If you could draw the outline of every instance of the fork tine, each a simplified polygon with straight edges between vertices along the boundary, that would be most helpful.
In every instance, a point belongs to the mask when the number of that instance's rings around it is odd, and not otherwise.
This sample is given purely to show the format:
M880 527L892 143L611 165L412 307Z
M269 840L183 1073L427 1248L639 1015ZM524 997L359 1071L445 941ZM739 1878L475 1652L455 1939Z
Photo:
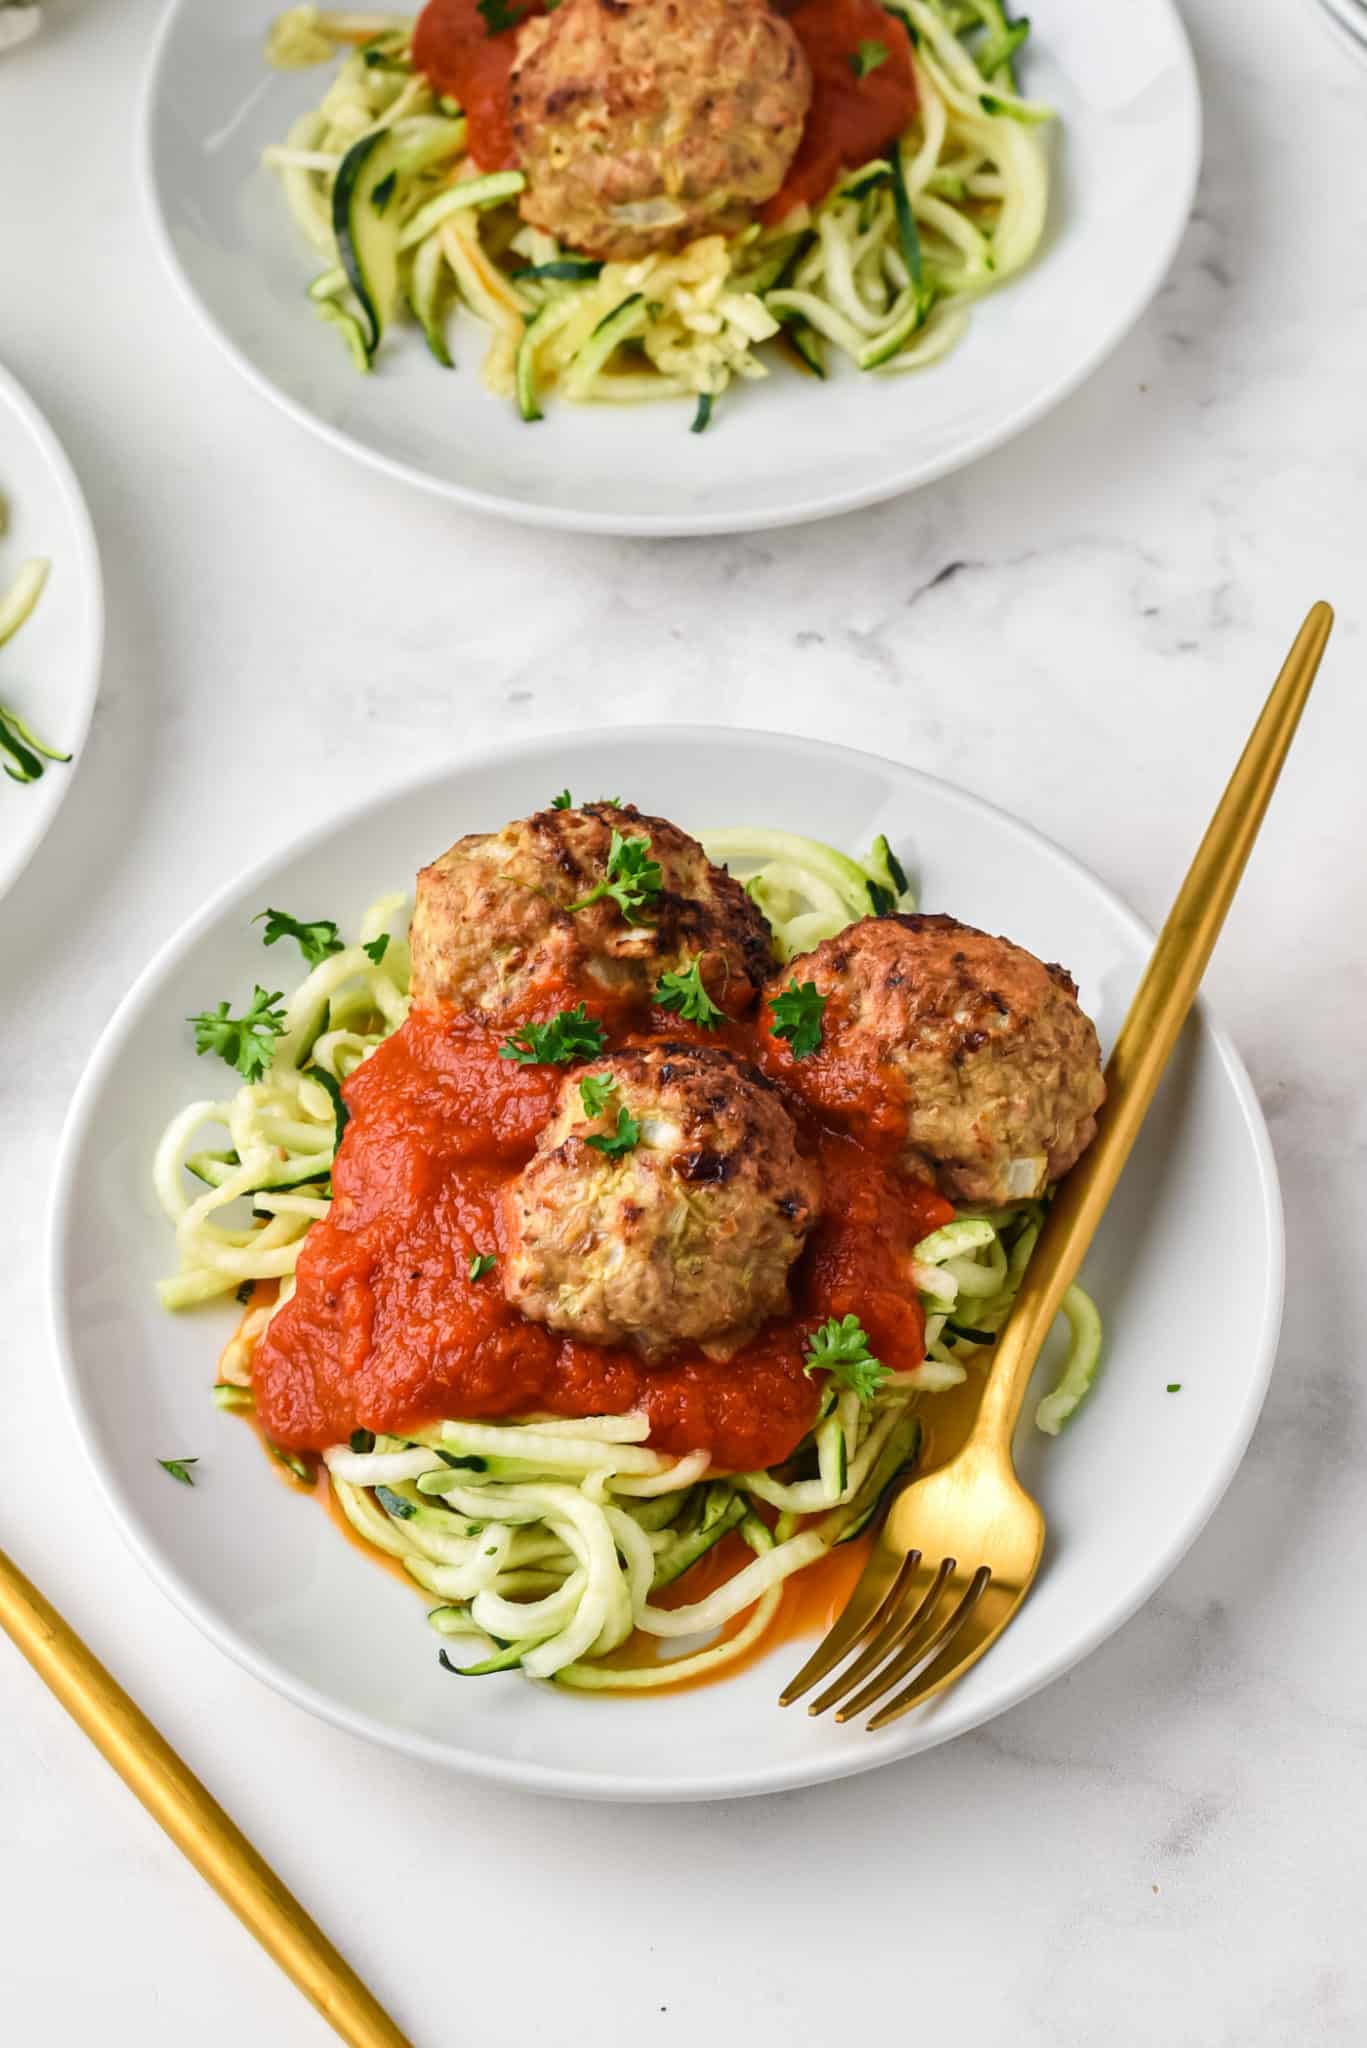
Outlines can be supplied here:
M981 1658L999 1636L1019 1604L1020 1588L992 1583L963 1625L906 1688L873 1715L867 1725L869 1733L881 1728L948 1687Z
M923 1633L953 1567L953 1560L942 1560L920 1600L915 1600L914 1587L921 1555L913 1551L908 1556L904 1570L885 1608L886 1618L878 1633L852 1665L838 1676L834 1683L809 1706L809 1715L818 1715L834 1705L912 1635Z
M876 1622L908 1563L880 1545L870 1558L845 1607L810 1658L778 1697L781 1707L793 1703L821 1679L825 1677Z
M904 1645L857 1695L838 1711L836 1720L843 1722L862 1713L918 1664L944 1650L952 1642L978 1602L990 1579L989 1567L980 1566L951 1610L926 1641L922 1630Z

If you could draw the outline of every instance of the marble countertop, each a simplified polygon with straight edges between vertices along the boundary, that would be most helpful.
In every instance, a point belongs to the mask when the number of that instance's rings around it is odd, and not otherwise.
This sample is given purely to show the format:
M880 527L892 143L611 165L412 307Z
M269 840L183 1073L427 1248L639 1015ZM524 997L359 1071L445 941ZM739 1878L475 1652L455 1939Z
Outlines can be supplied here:
M285 423L235 377L162 276L135 199L132 105L157 6L50 0L44 35L0 64L4 357L51 416L84 480L103 548L110 624L104 687L73 795L32 867L0 907L0 1191L7 1440L0 1535L215 1790L425 2048L691 2042L727 2008L756 2048L831 2048L896 2022L1014 2048L1276 2048L1367 2039L1360 1904L1367 1875L1367 1709L1354 1679L1367 1525L1367 1438L1356 1340L1367 1321L1363 1111L1363 538L1367 508L1367 186L1361 175L1367 85L1303 4L1191 0L1209 133L1196 215L1150 315L1081 393L999 456L915 496L824 526L738 540L616 544L485 525L358 469ZM1212 997L1247 1059L1270 1122L1288 1201L1290 1287L1280 1365L1246 1463L1204 1536L1144 1611L1067 1679L972 1737L867 1779L730 1807L635 1810L550 1803L436 1775L311 1721L230 1665L166 1604L123 1550L69 1442L48 1352L40 1251L53 1148L74 1082L109 1012L151 950L229 873L393 778L494 736L648 718L780 726L888 752L965 784L1065 842L1150 918L1160 914L1303 608L1323 595L1341 610L1321 682L1210 979ZM332 2038L173 1851L17 1658L0 1641L0 2035L68 2048L93 2040L291 2048Z

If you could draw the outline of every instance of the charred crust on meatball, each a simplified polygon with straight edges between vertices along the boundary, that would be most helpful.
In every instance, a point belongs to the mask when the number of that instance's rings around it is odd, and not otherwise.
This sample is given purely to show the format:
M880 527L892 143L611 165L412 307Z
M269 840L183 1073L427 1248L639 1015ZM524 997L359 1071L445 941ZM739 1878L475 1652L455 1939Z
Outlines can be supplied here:
M597 802L578 807L538 811L495 834L473 835L459 842L420 873L412 933L414 998L512 1017L536 985L552 979L590 993L597 987L645 1006L653 996L660 974L699 962L703 983L712 999L735 1016L750 1008L772 964L771 935L758 908L736 879L709 861L699 843L672 823L629 806ZM614 831L624 839L645 838L661 871L661 890L645 900L639 920L630 922L610 898L571 910L605 878Z
M567 1074L555 1115L539 1137L536 1152L504 1194L506 1256L499 1272L506 1297L526 1316L589 1342L629 1342L650 1359L691 1344L717 1357L732 1356L764 1320L788 1307L788 1275L821 1208L820 1174L798 1149L796 1127L780 1095L728 1049L669 1041L628 1046ZM608 1157L586 1136L599 1121L613 1122L623 1109L637 1123L637 1140L624 1152ZM603 1119L586 1112L578 1082L588 1069L614 1085Z
M604 0L562 0L553 11L526 21L520 30L511 81L515 97L514 142L527 183L519 204L524 218L568 246L609 260L632 259L704 234L737 230L780 188L799 144L812 93L811 68L792 25L761 0Z
M766 1044L766 1061L781 1061L784 1083L813 1108L838 1121L900 1137L904 1171L934 1181L952 1201L995 1204L1032 1197L1068 1170L1095 1135L1095 1117L1105 1092L1095 1028L1078 1005L1073 977L1011 942L942 914L899 913L865 920L786 966L770 983L769 994L788 980L812 981L826 1000L820 1058L799 1065Z

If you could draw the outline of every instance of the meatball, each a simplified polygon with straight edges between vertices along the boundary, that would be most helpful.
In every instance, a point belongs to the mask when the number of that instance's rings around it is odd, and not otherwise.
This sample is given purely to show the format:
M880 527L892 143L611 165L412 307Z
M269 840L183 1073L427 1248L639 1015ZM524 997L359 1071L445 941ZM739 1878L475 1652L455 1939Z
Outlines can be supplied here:
M524 1315L569 1335L599 1343L629 1342L649 1359L688 1343L719 1359L731 1356L767 1317L786 1310L788 1274L821 1207L817 1168L798 1153L794 1124L777 1091L753 1068L725 1050L675 1042L622 1050L567 1077L556 1116L542 1133L534 1156L504 1195L506 1253L500 1267L506 1296ZM632 1139L621 1151L600 1148Z
M520 163L529 183L520 203L524 218L576 248L610 260L636 257L703 231L729 231L745 225L750 212L779 190L800 140L813 86L808 62L793 29L762 0L565 0L553 12L525 23L510 79L513 131Z
M1104 1091L1096 1029L1078 1005L1076 986L1062 966L1044 964L1028 951L942 915L904 915L866 919L793 962L771 983L770 997L793 981L813 983L826 998L819 1052L796 1059L772 1038L766 1057L800 1096L828 1114L902 1134L906 1169L957 1202L997 1205L1037 1195L1072 1166L1092 1140Z
M520 1009L538 982L553 979L647 1001L662 971L679 970L700 956L702 977L712 999L735 1015L750 1009L772 963L771 938L762 915L736 879L709 862L700 844L670 823L625 806L596 803L577 808L541 811L494 834L465 837L418 875L412 931L412 988L416 1001L445 1000L461 1008L507 1014ZM614 832L625 840L649 840L649 859L661 869L659 892L643 896L629 916L610 895L571 910L607 879Z

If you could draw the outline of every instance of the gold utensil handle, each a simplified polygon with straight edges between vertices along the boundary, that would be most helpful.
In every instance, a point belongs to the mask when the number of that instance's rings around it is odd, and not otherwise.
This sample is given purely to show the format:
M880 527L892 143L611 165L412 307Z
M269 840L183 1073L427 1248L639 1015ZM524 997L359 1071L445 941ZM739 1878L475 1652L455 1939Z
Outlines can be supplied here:
M0 1623L30 1664L164 1830L340 2036L354 2048L412 2048L408 2041L323 1933L208 1792L109 1673L5 1553L0 1550Z
M1308 613L1201 843L1136 992L1106 1068L1107 1096L1094 1142L1062 1184L1051 1207L1010 1318L1000 1338L980 1412L979 1428L1009 1435L1025 1397L1033 1367L1118 1180L1193 1001L1241 877L1296 730L1333 622L1332 608L1320 601Z

